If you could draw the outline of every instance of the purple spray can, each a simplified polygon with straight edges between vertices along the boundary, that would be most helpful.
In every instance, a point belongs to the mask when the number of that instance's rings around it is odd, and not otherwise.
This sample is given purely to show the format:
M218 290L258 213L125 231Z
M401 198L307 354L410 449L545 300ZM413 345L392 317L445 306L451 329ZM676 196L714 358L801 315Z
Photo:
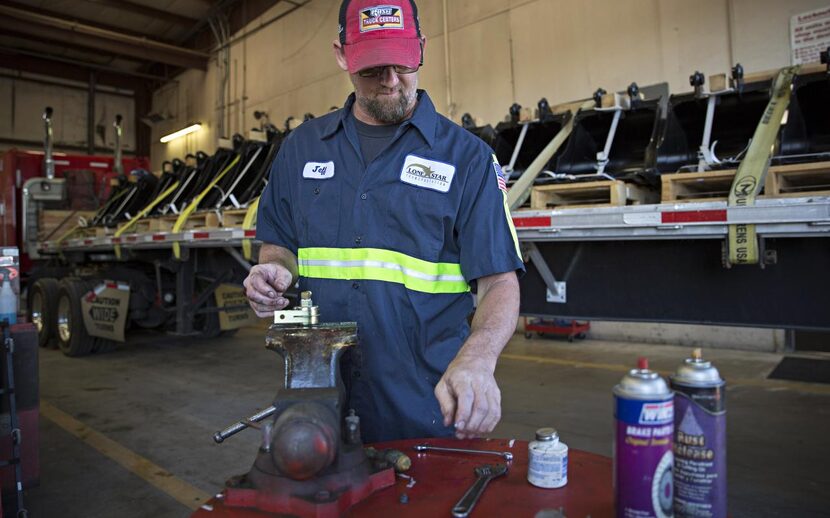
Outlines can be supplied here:
M675 392L674 481L675 498L674 503L675 516L679 518L727 518L726 469L726 428L725 383L718 371L709 361L704 361L700 349L695 349L691 358L685 360L670 379L671 387Z
M632 369L613 390L615 402L615 422L614 465L613 471L616 513L617 518L668 518L673 516L673 464L672 439L674 422L673 395L666 382L656 372L649 370L647 358L639 358L637 369Z

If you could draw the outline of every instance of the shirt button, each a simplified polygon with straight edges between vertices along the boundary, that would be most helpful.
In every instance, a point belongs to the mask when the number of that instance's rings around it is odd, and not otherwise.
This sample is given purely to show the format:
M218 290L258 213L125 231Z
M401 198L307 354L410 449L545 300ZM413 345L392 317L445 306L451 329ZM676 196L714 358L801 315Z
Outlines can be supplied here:
M317 188L315 188L313 192L314 192L315 195L318 195L320 192L320 190L318 186Z
M358 289L359 287L359 283L355 281L352 285L353 289Z
M356 370L352 372L353 378L360 379L361 375L360 371Z
M355 241L355 243L359 245L362 241L362 237L361 236L357 236L354 241Z
M361 194L361 198L362 200L366 200L368 196L366 193L362 193L364 194Z

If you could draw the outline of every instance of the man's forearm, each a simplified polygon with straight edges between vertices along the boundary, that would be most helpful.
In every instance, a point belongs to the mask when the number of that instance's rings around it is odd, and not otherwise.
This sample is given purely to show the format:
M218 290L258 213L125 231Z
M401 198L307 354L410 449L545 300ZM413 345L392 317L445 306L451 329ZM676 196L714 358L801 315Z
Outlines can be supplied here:
M459 356L474 355L482 359L486 359L488 364L494 370L498 357L515 331L519 312L519 289L518 280L514 272L508 272L478 279L479 299L474 318L472 322L471 333L459 352Z
M298 261L296 256L288 249L275 245L266 243L261 246L259 257L259 264L270 263L276 263L281 265L287 269L292 275L292 280L291 285L293 286L298 279Z

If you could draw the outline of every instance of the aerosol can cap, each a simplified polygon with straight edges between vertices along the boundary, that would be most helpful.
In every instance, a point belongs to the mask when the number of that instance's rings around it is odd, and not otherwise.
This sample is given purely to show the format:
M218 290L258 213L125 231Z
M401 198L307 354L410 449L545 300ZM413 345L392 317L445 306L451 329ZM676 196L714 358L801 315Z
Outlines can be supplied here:
M699 347L693 350L691 357L684 360L672 377L673 382L698 386L716 386L722 384L723 381L717 369L713 366L711 362L703 359L702 351Z
M618 385L614 387L614 392L620 396L637 399L642 399L668 397L671 393L665 380L656 372L649 369L647 357L639 357L637 364L637 368L629 371L622 379Z

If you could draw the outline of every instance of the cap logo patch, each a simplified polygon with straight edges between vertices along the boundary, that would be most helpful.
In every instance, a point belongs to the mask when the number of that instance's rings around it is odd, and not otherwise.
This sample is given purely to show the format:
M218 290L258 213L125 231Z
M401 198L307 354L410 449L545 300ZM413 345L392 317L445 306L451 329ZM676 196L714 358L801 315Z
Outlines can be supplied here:
M377 5L379 6L370 7L360 10L360 33L376 30L395 29L404 29L403 16L402 10L399 6L389 5Z

